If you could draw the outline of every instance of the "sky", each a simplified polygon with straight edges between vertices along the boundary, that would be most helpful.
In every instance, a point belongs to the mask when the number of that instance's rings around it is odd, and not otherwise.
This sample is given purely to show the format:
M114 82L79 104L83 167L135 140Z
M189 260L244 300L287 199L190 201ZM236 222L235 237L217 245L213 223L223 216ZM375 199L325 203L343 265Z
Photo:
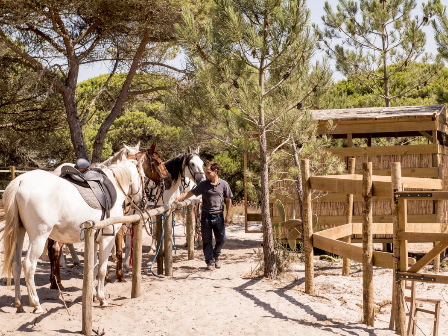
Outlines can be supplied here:
M110 64L106 63L97 63L94 65L81 67L80 72L78 79L79 82L83 81L90 78L95 77L101 74L109 73L110 69L109 70ZM311 21L319 25L323 24L321 18L324 13L323 9L325 1L323 0L308 0L307 5L311 12ZM430 53L436 54L436 45L433 36L433 29L429 26L424 29L426 34L427 42L426 50ZM182 55L179 55L177 58L169 62L169 64L178 67L182 65ZM336 81L343 79L343 75L335 70L333 77ZM336 6L339 0L328 0L332 6ZM322 54L316 54L316 59L322 58ZM419 4L417 8L421 8L421 1L418 1ZM442 3L447 2L447 0L442 0Z

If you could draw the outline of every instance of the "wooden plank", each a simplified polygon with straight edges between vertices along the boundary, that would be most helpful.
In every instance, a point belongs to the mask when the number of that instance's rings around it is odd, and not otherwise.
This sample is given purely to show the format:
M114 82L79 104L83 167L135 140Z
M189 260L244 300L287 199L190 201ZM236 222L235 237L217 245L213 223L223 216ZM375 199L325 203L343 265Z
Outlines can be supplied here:
M347 236L351 236L352 234L352 224L344 224L346 225L339 226L325 230L314 233L314 235L317 235L325 237L332 239L339 239Z
M317 216L317 227L330 227L339 225L346 224L346 216ZM435 223L438 215L432 214L427 214L425 215L408 215L408 221L411 223ZM373 216L373 223L392 223L392 215L379 215L377 216ZM358 223L362 222L362 216L353 216L353 222ZM278 217L279 221L281 219Z
M352 230L351 225L353 216L354 200L354 194L347 194L346 197L345 211L346 217L346 221ZM346 258L343 258L343 262L342 273L343 276L349 276L350 272L350 259ZM349 158L348 163L348 174L354 174L356 163L356 158ZM348 142L348 146L351 147L352 145L352 135L348 133L347 138ZM347 243L351 243L351 235L344 237L343 241Z
M337 123L334 129L330 130L325 126L327 125L318 126L317 134L332 134L365 133L397 132L401 132L405 131L409 132L414 131L431 131L437 129L437 125L435 121L425 121L417 122L413 121L401 122L391 121L389 122L379 123L375 120L376 121L371 123L369 122L360 124L352 123L342 124L344 123Z
M188 260L194 260L194 209L193 205L191 205L187 207L186 220L186 230L188 254Z
M403 199L398 199L398 224L397 239L400 232L405 232L407 229L407 201ZM400 247L400 259L399 264L400 262L399 271L406 271L408 267L408 252L407 241L398 239Z
M171 226L173 214L171 210L169 214L166 218L166 223L164 231L164 238L163 236L164 244L164 258L165 276L167 276L172 277L173 275L173 251L172 253L173 247L173 236L172 238L173 231L172 224Z
M416 275L420 277L417 281L422 282L437 283L444 284L448 284L448 276L446 275L439 275L433 274L419 273L403 272L399 272L400 275L407 276L410 278L415 278Z
M362 262L362 248L354 245L322 236L314 232L313 237L313 246L328 252L333 253L342 257L345 257L355 261ZM392 268L393 263L393 259L392 254L388 253L373 251L373 265L376 267L388 268Z
M393 329L395 324L395 332L400 335L405 335L406 331L406 326L405 324L406 318L404 306L404 283L396 278L396 271L400 270L400 257L402 257L400 240L398 238L398 233L400 230L400 216L403 209L400 210L400 204L394 202L392 210L393 234L393 265L394 275L392 293L392 305L389 329ZM391 165L392 172L391 177L392 184L391 197L393 197L393 191L402 191L403 189L401 173L401 162L393 162Z
M391 223L372 223L372 234L388 234L392 235L393 233L393 224ZM356 234L358 235L362 234L362 223L353 223L352 226L352 234Z
M82 334L87 335L93 335L92 328L93 297L94 279L94 255L95 251L94 246L94 240L95 230L91 229L86 229L84 232L85 236L84 249L84 265L83 278L82 301Z
M391 253L381 252L377 251L373 251L373 265L376 267L386 268L389 269L393 269L393 254Z
M342 193L345 194L362 194L362 175L348 174L346 175L337 175L315 176L311 177L311 189ZM443 181L439 179L402 177L402 183L405 188L435 189L440 190L443 188ZM387 197L392 195L392 190L391 177L387 176L372 176L373 186L373 196Z
M254 221L259 222L263 221L262 220L262 217L260 213L246 213L247 221L248 222Z
M427 145L419 145L397 146L390 146L368 147L349 147L327 148L332 154L343 157L355 156L370 156L393 155L400 155L429 154L438 153L439 149L437 144L429 144Z
M313 234L313 246L321 249L328 252L336 254L340 256L348 258L355 261L362 262L362 248L358 246L353 245L315 234Z
M448 233L438 233L416 232L401 232L399 233L398 234L398 239L403 240L407 240L411 242L434 242L439 241L444 242L448 242Z
M448 191L406 191L404 192L398 192L397 195L401 196L398 198L402 198L412 200L448 200ZM425 196L428 195L428 197Z
M362 191L363 199L362 205L363 211L362 245L363 251L363 320L366 325L374 327L373 292L374 294L373 283L373 247L372 224L373 223L372 216L372 201L373 187L372 174L373 166L372 162L363 162L363 187Z
M438 169L435 167L432 167L428 168L403 168L402 171L402 176L404 177L427 178L437 178L438 176ZM391 169L374 169L373 171L373 175L380 176L391 176ZM362 170L355 170L355 174L360 174Z
M448 247L448 242L440 242L431 250L427 253L415 264L410 268L406 272L414 273L418 272L424 267L428 264L437 256Z
M133 244L132 255L133 259L132 266L132 279L131 298L138 298L141 294L141 281L142 259L142 230L144 223L144 218L133 225Z

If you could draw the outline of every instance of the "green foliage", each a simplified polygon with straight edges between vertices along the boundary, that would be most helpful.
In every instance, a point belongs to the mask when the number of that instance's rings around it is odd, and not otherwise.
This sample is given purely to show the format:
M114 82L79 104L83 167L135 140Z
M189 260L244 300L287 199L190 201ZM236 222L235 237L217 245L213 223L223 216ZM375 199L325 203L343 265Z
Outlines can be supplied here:
M336 68L344 75L367 89L365 93L367 99L363 102L368 106L378 106L382 100L386 106L390 106L392 100L397 107L402 103L400 99L431 80L443 65L438 59L434 64L430 65L431 58L425 53L426 38L422 28L428 24L433 11L430 6L423 6L422 11L423 15L412 17L412 13L417 5L416 0L396 0L390 1L362 0L358 2L346 0L339 0L335 11L327 0L325 4L325 14L322 18L325 26L325 30L319 30L320 40L328 54L336 60ZM401 87L395 82L400 80L399 75L404 72L411 73L409 65L418 60L427 65L426 72L416 73L406 79L410 84L405 88Z
M424 77L424 74L431 72L432 65L420 63L410 63L407 68L403 68L396 72L391 89L391 95L397 95L403 91L410 91L405 97L396 98L393 102L392 106L403 106L432 105L444 103L448 102L447 86L448 88L448 68L442 68L435 74L433 79L420 85L415 86L415 77ZM327 99L328 103L327 108L353 108L377 106L382 106L382 99L369 89L369 87L358 82L353 76L349 76L346 80L342 80L334 84L333 88L329 90ZM391 65L390 68L395 69L397 65Z

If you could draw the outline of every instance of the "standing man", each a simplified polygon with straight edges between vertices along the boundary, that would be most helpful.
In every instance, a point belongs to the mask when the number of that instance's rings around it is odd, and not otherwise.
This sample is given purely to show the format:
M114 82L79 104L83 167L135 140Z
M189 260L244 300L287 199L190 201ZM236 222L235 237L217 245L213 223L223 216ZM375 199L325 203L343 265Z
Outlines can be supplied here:
M203 251L208 270L214 270L215 268L221 268L221 262L220 260L221 250L226 240L225 230L225 226L229 224L230 220L231 202L233 195L228 183L224 180L219 178L219 164L214 162L207 164L205 173L207 179L199 183L196 187L177 198L174 202L180 202L192 196L197 196L202 195L202 203L201 226L203 245ZM216 242L214 248L212 241L212 233L214 234ZM224 202L226 206L226 215L224 220Z

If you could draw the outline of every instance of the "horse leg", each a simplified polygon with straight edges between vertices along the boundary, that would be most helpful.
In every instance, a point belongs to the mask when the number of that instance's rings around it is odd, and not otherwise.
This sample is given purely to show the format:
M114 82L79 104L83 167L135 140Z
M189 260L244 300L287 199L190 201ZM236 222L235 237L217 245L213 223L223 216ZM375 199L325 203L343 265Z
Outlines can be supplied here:
M66 263L66 259L64 251L65 246L64 245L66 244L62 244L60 245L59 260L60 268L64 268L65 269L67 267Z
M15 252L13 260L13 274L15 290L15 306L17 309L17 313L25 312L21 300L21 289L20 285L21 267L21 260L23 244L26 231L24 227L21 224L19 227L18 237L15 249Z
M77 255L75 248L74 248L73 244L67 244L68 247L71 255L72 256L73 264L75 267L80 266L80 261Z
M26 283L28 291L30 306L35 307L33 313L43 313L42 307L41 307L37 293L34 278L37 262L44 248L46 240L48 237L48 235L42 235L35 237L30 237L30 243L28 251L23 262L23 268L25 276Z
M114 237L109 237L109 236L102 239L100 243L98 273L98 282L97 297L99 301L101 306L107 306L108 304L105 298L104 289L105 276L106 276L108 258L110 254L112 247L114 243Z
M60 272L60 256L62 248L62 244L49 238L48 241L48 253L50 260L51 264L50 279L50 289L59 289L57 288L63 289L64 287L62 286Z
M130 268L130 264L131 246L131 238L130 231L132 230L127 230L125 237L126 237L125 244L125 248L124 267L126 272L129 272Z
M126 282L126 281L123 276L123 236L125 235L126 231L126 226L122 225L120 229L115 238L116 256L117 261L116 276L118 282Z

